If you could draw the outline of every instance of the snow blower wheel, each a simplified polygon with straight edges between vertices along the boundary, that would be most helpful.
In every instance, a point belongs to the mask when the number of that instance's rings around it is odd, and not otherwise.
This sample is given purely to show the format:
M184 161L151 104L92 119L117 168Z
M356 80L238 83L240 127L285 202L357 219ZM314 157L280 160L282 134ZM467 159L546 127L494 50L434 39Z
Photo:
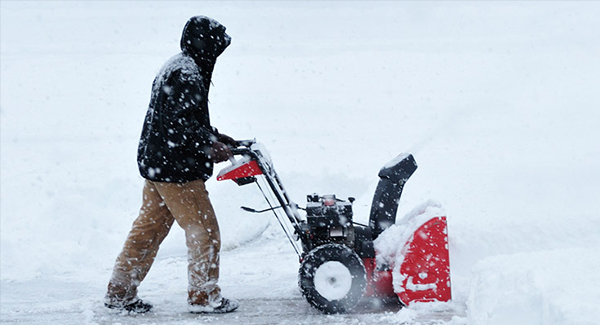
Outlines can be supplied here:
M307 254L300 267L299 274L299 284L302 294L312 306L321 311L329 314L349 311L357 305L363 297L366 289L366 270L360 257L351 249L346 246L338 244L328 244L317 247Z

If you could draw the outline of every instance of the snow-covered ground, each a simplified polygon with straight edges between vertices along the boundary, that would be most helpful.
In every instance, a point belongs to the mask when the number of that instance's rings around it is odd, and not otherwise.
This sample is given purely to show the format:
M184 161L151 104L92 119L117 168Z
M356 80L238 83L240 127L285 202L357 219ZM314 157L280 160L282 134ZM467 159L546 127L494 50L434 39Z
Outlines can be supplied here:
M67 324L306 323L383 324L598 324L596 307L600 302L600 263L597 258L600 240L600 2L310 2L40 1L1 1L1 90L1 268L0 319L2 323ZM199 14L214 17L226 26L234 41L217 62L210 96L212 121L220 130L237 138L256 138L268 147L277 169L292 197L301 204L306 193L335 193L340 197L354 196L356 221L366 221L379 168L402 152L412 152L420 167L406 185L399 209L399 218L430 198L442 204L449 218L453 303L415 306L404 310L359 311L349 315L322 316L303 301L297 289L297 257L271 215L249 215L238 208L242 205L262 208L266 205L256 187L210 180L207 185L219 217L224 244L221 285L226 296L242 299L241 311L221 317L194 316L186 314L186 252L182 230L174 229L163 245L153 268L139 290L141 297L155 303L155 313L137 318L110 313L100 305L113 263L139 207L143 180L138 176L135 155L153 77L165 60L178 52L180 31L189 17Z

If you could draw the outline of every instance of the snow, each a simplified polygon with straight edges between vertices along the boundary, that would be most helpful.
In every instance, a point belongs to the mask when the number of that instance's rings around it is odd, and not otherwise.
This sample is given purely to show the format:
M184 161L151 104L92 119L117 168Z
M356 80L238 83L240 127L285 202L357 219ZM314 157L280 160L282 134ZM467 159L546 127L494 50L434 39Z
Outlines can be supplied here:
M1 1L0 6L0 151L1 184L0 193L0 318L3 323L62 324L312 323L333 324L598 324L594 308L600 303L597 252L600 247L600 151L599 140L600 102L600 4L596 2L208 2ZM138 176L135 154L153 80L163 63L178 52L181 30L189 17L200 14L214 18L226 26L233 42L216 64L210 96L211 120L220 131L239 139L255 138L266 146L290 197L300 204L308 193L335 193L338 198L354 196L354 219L366 223L380 168L403 151L412 153L420 167L405 186L397 216L409 214L414 207L432 198L441 204L448 218L453 297L452 303L420 305L401 310L357 312L346 315L323 315L309 307L297 291L297 256L271 214L246 214L239 206L266 207L258 188L211 180L207 183L220 223L223 240L221 285L225 296L242 300L239 313L217 317L186 314L186 254L183 232L175 226L161 247L157 260L140 289L140 296L156 305L155 314L136 318L108 312L100 305L111 268L140 205L143 180Z
M585 248L544 251L529 253L519 253L489 257L477 263L473 270L474 276L471 281L469 298L467 302L470 324L503 324L512 323L516 320L521 324L591 324L597 322L597 318L593 316L596 302L600 301L600 292L598 288L600 277L596 271L600 266L595 249ZM586 302L582 303L583 298Z
M314 283L316 291L328 300L338 300L344 298L351 289L352 283L352 275L345 265L336 261L330 261L322 264L316 271L314 277Z
M409 157L409 153L402 153L384 165L383 168L390 168L396 165L408 157Z

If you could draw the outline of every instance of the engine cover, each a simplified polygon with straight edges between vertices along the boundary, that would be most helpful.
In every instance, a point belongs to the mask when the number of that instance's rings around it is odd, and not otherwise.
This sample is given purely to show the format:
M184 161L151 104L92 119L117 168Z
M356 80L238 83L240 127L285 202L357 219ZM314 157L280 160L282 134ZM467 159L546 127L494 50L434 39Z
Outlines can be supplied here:
M329 243L336 243L343 244L354 249L354 228L352 222L353 213L352 210L352 203L338 199L333 195L327 195L321 196L314 194L307 196L307 203L306 207L307 219L306 231L310 234L309 236L310 240L306 248L310 251L315 247Z

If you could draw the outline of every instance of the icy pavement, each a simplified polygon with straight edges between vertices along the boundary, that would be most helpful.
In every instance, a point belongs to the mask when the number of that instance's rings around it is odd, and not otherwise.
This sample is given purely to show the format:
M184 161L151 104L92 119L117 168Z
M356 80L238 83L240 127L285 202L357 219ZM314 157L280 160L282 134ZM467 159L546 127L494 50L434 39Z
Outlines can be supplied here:
M241 301L242 305L238 311L230 314L212 316L191 314L184 312L158 310L150 315L136 316L109 315L102 311L94 314L94 321L100 323L128 323L130 319L135 319L136 324L142 321L149 324L161 324L175 322L183 324L189 323L232 324L402 324L406 322L397 312L401 309L396 305L389 305L382 309L364 304L352 313L337 315L325 315L312 308L302 298L291 298L287 299L245 299ZM448 312L439 312L429 315L421 315L412 319L408 324L441 324L451 320L453 315Z
M3 283L3 296L11 302L4 305L1 318L2 324L160 324L306 324L465 324L464 318L456 316L453 310L418 313L400 308L397 304L389 303L382 306L367 300L363 301L355 310L348 314L326 315L314 309L301 297L258 299L240 299L241 307L234 313L219 315L199 315L188 313L184 299L174 299L165 304L168 299L156 305L152 312L141 315L130 315L103 308L100 297L90 297L88 293L93 293L96 289L81 283L49 282L41 283L29 282L27 283ZM51 290L52 293L39 294L44 289Z
M240 300L241 306L235 313L220 315L196 315L187 312L186 291L186 255L159 257L139 291L140 297L154 304L154 311L144 315L130 315L107 309L101 303L110 269L110 264L106 269L97 271L81 270L91 278L90 282L72 281L76 276L67 273L61 278L15 282L2 281L2 299L1 320L3 324L194 324L202 323L219 324L448 324L465 324L464 311L448 306L446 310L438 308L432 311L402 309L399 305L392 302L384 303L366 299L349 314L326 315L311 307L300 294L297 285L297 256L275 226L271 226L256 240L243 246L222 253L222 274L221 279L224 296Z

